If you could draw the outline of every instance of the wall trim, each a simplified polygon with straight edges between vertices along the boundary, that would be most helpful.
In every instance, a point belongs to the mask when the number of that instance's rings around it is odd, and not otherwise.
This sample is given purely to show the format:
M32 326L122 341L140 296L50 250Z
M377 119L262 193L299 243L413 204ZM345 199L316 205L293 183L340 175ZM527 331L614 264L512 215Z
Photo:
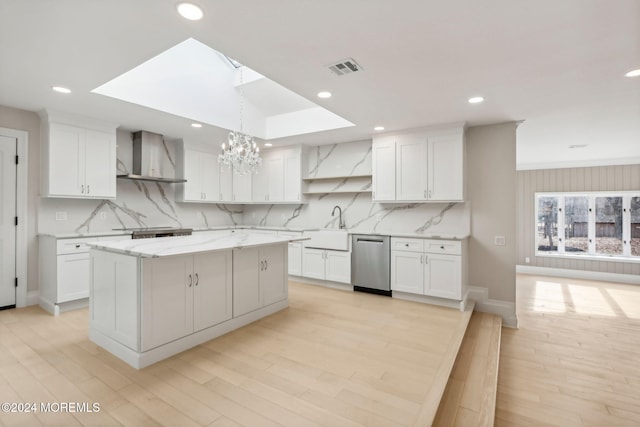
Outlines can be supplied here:
M503 320L503 326L514 328L518 328L518 321L515 307L515 303L501 300L490 299L488 296L488 288L482 287L468 286L467 296L468 300L475 301L475 311L490 313L500 315Z
M629 158L607 159L580 160L578 161L552 162L538 163L524 163L516 165L516 171L536 170L557 169L573 168L594 167L611 166L634 165L640 163L640 157L631 157Z
M578 279L601 281L629 284L640 285L640 276L636 275L581 270L543 267L520 265L516 265L516 273L558 277Z
M16 199L16 214L19 220L16 230L16 276L18 279L18 286L16 292L16 307L24 307L28 305L27 291L28 283L27 277L28 265L28 237L27 230L28 222L27 218L28 208L28 132L24 131L0 127L0 135L15 138L17 139L17 154L21 160L17 166Z

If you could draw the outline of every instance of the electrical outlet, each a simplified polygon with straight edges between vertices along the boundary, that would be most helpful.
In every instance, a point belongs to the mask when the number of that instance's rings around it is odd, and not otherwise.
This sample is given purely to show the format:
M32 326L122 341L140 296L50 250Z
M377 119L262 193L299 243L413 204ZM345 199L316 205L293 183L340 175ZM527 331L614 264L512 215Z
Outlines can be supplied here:
M506 242L506 240L504 236L494 236L494 244L498 246L505 246Z
M55 217L56 221L66 221L67 219L67 213L64 211L60 212L57 212L55 213Z
M376 217L376 221L379 222L382 220L382 216L381 214L377 214Z
M99 214L101 220L106 220L106 212L100 212L100 216Z
M525 257L525 263L528 264L530 263L530 259L529 257Z

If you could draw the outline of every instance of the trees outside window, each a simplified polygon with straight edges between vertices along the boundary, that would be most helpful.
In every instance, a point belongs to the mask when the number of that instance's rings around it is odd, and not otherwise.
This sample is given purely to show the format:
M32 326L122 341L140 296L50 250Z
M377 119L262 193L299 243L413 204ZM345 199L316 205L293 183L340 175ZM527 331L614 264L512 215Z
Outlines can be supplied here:
M542 255L580 255L591 256L640 257L640 192L600 192L596 193L536 193L536 253Z

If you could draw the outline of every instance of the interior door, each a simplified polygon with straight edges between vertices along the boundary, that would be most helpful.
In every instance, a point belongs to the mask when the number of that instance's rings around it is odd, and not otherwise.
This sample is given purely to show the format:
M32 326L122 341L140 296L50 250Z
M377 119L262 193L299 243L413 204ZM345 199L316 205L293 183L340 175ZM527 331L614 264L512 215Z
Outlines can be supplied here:
M12 137L0 136L0 252L0 308L15 306L16 302L16 289L15 285L16 271L16 228L15 224L16 210L16 176L17 170L15 162L15 158L17 151L17 139Z

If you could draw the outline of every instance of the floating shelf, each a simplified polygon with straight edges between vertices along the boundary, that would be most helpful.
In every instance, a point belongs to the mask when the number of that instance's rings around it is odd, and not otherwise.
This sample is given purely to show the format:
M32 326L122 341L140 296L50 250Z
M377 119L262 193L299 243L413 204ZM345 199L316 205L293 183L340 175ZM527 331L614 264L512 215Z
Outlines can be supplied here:
M302 193L306 195L323 194L338 194L343 193L341 194L356 193L371 193L372 191L371 189L368 189L364 190L348 190L326 191L307 191Z
M336 176L316 177L312 177L304 178L301 180L306 181L310 181L329 180L336 180L343 179L348 178L346 179L359 178L371 178L372 176L371 174L367 174L365 175L360 175L340 176Z

